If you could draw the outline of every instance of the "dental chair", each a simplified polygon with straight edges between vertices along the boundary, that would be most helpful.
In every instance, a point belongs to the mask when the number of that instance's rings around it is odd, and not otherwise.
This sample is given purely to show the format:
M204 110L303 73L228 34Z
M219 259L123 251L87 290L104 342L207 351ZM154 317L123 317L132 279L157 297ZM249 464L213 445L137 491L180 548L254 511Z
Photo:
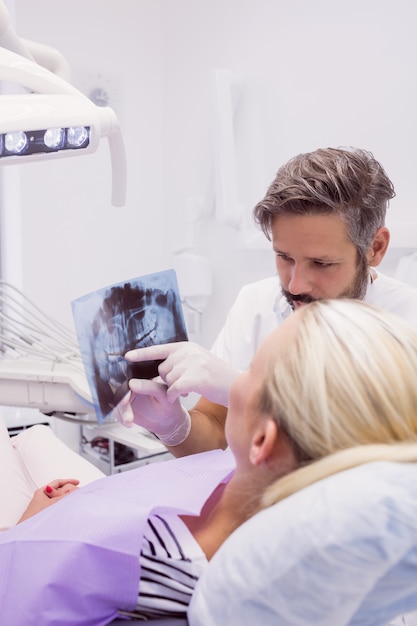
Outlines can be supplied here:
M335 475L308 487L254 516L232 534L215 555L197 585L188 613L188 619L160 619L151 621L156 626L256 626L361 626L396 625L417 626L417 617L408 613L417 610L417 464L373 462ZM121 617L111 622L113 626L144 623L139 619L127 620ZM88 626L103 626L103 620L88 621Z
M189 626L237 625L242 626L374 626L390 624L417 625L417 616L408 613L417 610L417 464L375 462L342 472L310 486L253 517L230 536L216 554L197 585L188 613Z
M232 534L215 555L197 585L189 610L188 619L161 619L151 621L156 626L264 625L269 626L375 626L386 624L417 626L417 615L408 615L417 609L417 464L377 462L368 464L342 472L310 486L253 517ZM3 423L4 446L1 461L8 470L4 472L6 480L19 457L14 453L7 431ZM44 436L52 436L45 427L34 427L34 434L38 428L44 445L34 446L43 450L53 447L46 443ZM20 437L19 449L22 457L30 459L21 446L34 443L34 438ZM112 626L143 623L142 619L128 620L121 618L112 621ZM44 484L46 477L39 477L40 484ZM63 464L66 457L60 448ZM39 466L35 458L32 465Z
M394 625L417 626L417 598L417 464L375 462L351 469L316 483L255 516L233 533L216 554L197 585L188 613L188 620L162 619L151 622L156 626L255 626L365 626ZM117 619L111 626L126 626L129 622Z

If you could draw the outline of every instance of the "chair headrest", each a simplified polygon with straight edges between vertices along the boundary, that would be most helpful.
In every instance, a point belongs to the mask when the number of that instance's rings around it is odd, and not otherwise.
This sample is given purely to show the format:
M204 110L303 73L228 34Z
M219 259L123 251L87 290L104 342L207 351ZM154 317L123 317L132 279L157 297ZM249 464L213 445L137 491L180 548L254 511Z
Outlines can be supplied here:
M225 623L253 626L261 623L265 626L304 626L309 623L318 626L369 625L386 624L392 617L417 609L417 464L375 462L345 471L316 483L258 514L243 525L221 546L198 583L189 611L190 626L212 626Z

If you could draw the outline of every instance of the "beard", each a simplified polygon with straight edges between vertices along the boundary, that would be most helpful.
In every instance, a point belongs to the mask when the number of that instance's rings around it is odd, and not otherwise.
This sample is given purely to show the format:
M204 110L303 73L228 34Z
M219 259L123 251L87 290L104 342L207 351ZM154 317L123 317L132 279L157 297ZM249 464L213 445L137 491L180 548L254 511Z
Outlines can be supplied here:
M346 298L363 300L365 296L369 280L369 266L365 258L359 262L356 273L352 282L346 289L337 296L337 298ZM282 287L282 293L285 298L292 309L295 310L295 302L307 304L321 298L315 298L307 294L301 294L293 295Z

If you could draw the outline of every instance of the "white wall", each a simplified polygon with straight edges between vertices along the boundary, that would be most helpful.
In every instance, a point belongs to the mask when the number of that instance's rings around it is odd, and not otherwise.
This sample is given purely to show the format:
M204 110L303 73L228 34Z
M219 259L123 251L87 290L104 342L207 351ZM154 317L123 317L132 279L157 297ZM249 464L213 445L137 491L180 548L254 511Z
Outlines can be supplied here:
M203 197L207 215L195 227L195 249L212 260L214 290L203 318L202 333L196 339L209 346L241 284L274 272L273 256L269 249L244 250L241 235L231 227L219 224L213 219L213 71L221 67L233 73L239 198L248 225L252 206L261 197L278 167L292 155L322 146L355 145L372 150L395 182L397 197L392 201L388 223L393 226L394 244L414 245L417 238L413 185L416 166L416 87L414 69L417 47L415 32L417 7L409 0L227 0L15 0L18 34L54 46L64 54L72 67L74 84L85 90L102 85L109 90L110 98L124 131L128 160L128 198L126 207L117 210L110 205L109 155L105 143L97 155L21 168L22 194L23 284L26 293L63 322L71 323L70 300L87 292L119 280L170 267L172 253L184 245L184 206L190 197Z
M72 324L70 302L75 297L117 281L165 268L170 258L163 228L162 141L162 84L161 29L159 4L149 0L123 0L119 2L100 0L57 2L46 0L34 3L25 0L16 4L17 30L21 36L43 42L59 49L67 59L72 69L72 81L87 93L96 87L104 87L109 93L109 104L114 107L124 132L128 162L128 188L127 203L124 208L114 208L110 201L111 184L110 157L106 140L102 141L98 154L21 167L24 256L24 291L60 319Z

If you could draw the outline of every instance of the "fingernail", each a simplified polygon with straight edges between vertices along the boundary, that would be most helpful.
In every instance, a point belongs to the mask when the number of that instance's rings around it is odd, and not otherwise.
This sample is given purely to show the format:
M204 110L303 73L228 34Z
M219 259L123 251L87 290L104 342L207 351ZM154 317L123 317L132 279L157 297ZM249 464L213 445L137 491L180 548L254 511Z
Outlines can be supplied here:
M46 492L48 493L52 493L53 490L51 486L47 485L45 489Z

